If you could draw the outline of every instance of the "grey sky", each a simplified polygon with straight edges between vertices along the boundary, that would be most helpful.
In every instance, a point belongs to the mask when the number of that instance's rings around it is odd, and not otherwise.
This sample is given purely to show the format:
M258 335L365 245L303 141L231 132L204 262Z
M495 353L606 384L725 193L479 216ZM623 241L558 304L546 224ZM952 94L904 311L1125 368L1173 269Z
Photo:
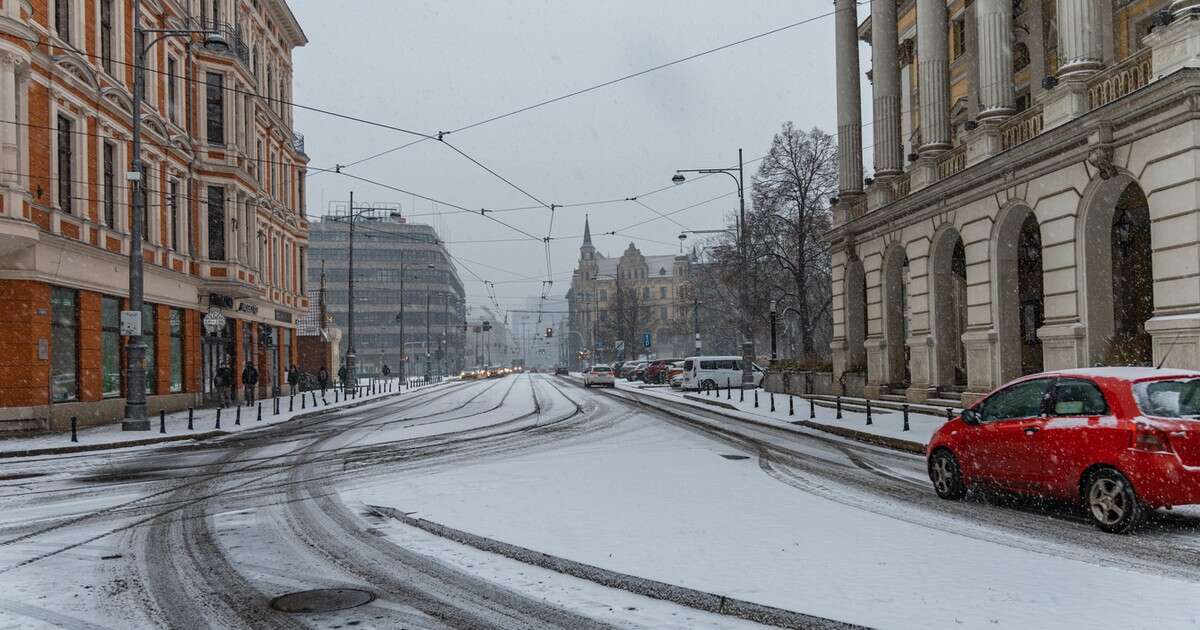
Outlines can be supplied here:
M291 5L311 43L296 52L294 101L424 132L452 129L507 111L831 10L833 3L813 0L755 0L751 2L609 0L605 1L291 0ZM593 92L447 137L460 148L549 204L627 197L667 185L675 169L735 165L739 145L748 160L763 155L780 123L790 119L802 127L834 128L833 21L831 17ZM444 146L428 141L347 171L470 208L505 208L534 203ZM628 231L635 237L600 235L655 215L633 202L557 210L551 246L555 296L565 293L575 262L585 213L590 213L595 244L605 255L617 255L634 239L647 254L677 252L679 226L662 219ZM296 109L296 130L304 134L313 167L341 165L407 142L410 136ZM485 279L500 282L530 275L545 278L545 256L541 242L452 243L451 254L512 272L466 263ZM437 211L431 203L329 173L308 178L308 201L311 215L353 190L357 200L400 202L406 214ZM449 242L522 237L490 220L443 208L435 224ZM731 179L714 177L642 199L659 212L668 212L733 190ZM691 229L716 228L737 203L732 196L672 216ZM540 237L547 233L550 211L542 209L499 214L495 217ZM537 282L497 284L502 307L540 293ZM486 303L485 289L462 268L470 303Z

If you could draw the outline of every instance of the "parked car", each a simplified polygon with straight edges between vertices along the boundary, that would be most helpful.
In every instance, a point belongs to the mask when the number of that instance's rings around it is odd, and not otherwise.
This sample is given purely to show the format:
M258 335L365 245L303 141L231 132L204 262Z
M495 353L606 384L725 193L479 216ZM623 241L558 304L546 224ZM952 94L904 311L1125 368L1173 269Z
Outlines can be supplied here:
M667 383L674 387L681 387L682 383L684 368L684 360L678 360L672 363L671 363L667 370Z
M584 383L585 387L604 385L611 387L615 387L615 381L613 373L611 369L608 365L599 364L591 366L584 376Z
M633 380L636 371L640 364L638 361L628 361L624 363L618 376L627 380Z
M620 377L625 363L627 361L617 361L610 364L610 366L615 376Z
M569 374L568 368L565 366L557 366L554 371L555 375L565 376Z
M1200 503L1200 372L1146 368L1092 368L1043 373L1020 378L995 391L940 428L928 445L928 471L936 493L943 499L961 499L972 487L984 487L1080 502L1093 522L1105 532L1128 533L1154 508Z
M634 381L640 381L644 380L644 373L649 364L649 361L642 361L637 363L636 367L633 370L630 375L629 380Z
M742 381L742 358L738 356L701 356L684 359L684 376L681 389L688 390L694 390L725 387L729 385L739 385ZM752 364L752 382L756 387L760 384L764 374L763 369L756 364Z
M667 373L671 365L680 359L672 358L667 359L660 359L650 362L647 366L644 371L642 380L647 383L658 384L662 384L667 382Z

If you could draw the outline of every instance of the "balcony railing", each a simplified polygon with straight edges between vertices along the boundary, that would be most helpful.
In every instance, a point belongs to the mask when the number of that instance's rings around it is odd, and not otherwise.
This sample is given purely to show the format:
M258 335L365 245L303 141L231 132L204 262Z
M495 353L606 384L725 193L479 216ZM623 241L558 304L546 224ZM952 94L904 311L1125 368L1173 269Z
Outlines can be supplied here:
M960 144L940 157L937 163L937 173L939 179L943 179L957 173L965 168L966 164L966 144Z
M240 26L192 16L188 21L189 28L218 32L223 35L229 47L228 53L237 57L247 69L251 68L250 51Z
M905 172L893 179L893 191L896 198L901 198L907 196L911 191L911 177L909 172Z
M1031 139L1042 132L1044 121L1042 105L1035 105L1003 122L1000 128L1001 136L1001 150L1007 150Z
M1119 63L1099 72L1088 80L1088 88L1090 108L1094 109L1105 105L1145 86L1151 79L1153 72L1151 48L1144 48Z

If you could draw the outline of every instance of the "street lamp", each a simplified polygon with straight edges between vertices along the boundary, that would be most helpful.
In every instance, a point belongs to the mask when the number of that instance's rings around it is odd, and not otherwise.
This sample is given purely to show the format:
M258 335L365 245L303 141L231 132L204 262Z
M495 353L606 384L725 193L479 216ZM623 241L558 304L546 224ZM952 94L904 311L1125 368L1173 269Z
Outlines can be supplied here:
M731 177L736 183L739 202L738 247L739 261L744 269L747 258L747 229L745 211L743 157L741 148L739 152L738 165L734 167L710 169L678 169L672 178L673 183L680 184L687 180L683 173L693 172L703 174L713 174L722 173ZM754 356L753 336L751 326L748 282L738 282L742 336L742 389L754 388L752 367Z
M777 357L776 333L777 313L777 302L773 298L770 302L770 328L771 350L771 359L776 361Z
M146 169L142 159L141 114L145 88L145 69L147 52L158 41L171 37L188 37L202 34L204 45L217 52L227 51L229 46L223 35L214 29L141 29L141 2L134 2L133 17L135 40L134 89L132 111L132 170L127 172L126 178L133 188L129 262L129 314L139 323L128 337L126 375L127 396L122 431L150 431L150 422L146 415L146 377L144 364L146 347L141 335L144 298L143 238L146 204L144 178ZM158 35L153 40L146 41L146 35Z

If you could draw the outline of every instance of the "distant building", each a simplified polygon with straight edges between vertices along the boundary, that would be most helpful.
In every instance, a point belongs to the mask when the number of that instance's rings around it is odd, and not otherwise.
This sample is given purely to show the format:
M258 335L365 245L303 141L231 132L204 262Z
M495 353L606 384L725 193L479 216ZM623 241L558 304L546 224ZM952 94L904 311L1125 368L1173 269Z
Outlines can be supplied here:
M376 375L386 363L396 375L400 374L403 331L407 375L436 374L455 373L462 368L464 289L455 267L432 225L414 224L383 210L359 217L355 224L354 257L354 340L359 375ZM325 215L311 225L310 283L319 284L322 265L325 271L326 311L342 334L338 355L343 361L351 343L348 311L350 226L342 212Z
M562 333L571 337L567 343L572 367L591 361L579 359L581 350L595 356L595 361L632 359L646 354L665 358L688 355L694 346L691 318L692 289L690 279L694 262L689 255L668 255L646 256L631 242L619 258L608 258L597 252L591 240L590 225L586 219L578 266L573 275L567 298L569 315L567 330ZM648 348L642 343L647 332L651 342Z

